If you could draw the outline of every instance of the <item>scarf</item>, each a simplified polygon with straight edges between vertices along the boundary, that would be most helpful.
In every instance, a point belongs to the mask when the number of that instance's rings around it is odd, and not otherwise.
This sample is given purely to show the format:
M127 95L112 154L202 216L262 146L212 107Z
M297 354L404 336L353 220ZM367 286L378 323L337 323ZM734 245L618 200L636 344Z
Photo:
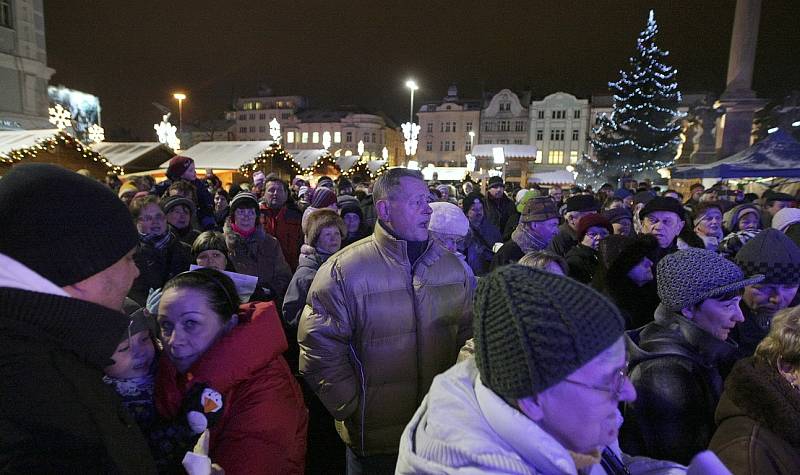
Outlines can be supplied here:
M167 231L161 235L150 235L140 234L139 236L141 241L154 247L159 250L163 249L171 242L173 235L171 232Z
M527 228L526 223L520 222L512 233L511 238L520 248L525 253L542 250L546 248L548 244L530 232Z
M251 229L248 231L246 231L237 226L235 222L231 222L231 226L232 230L246 239L251 237L255 232L256 231L256 227L255 226Z

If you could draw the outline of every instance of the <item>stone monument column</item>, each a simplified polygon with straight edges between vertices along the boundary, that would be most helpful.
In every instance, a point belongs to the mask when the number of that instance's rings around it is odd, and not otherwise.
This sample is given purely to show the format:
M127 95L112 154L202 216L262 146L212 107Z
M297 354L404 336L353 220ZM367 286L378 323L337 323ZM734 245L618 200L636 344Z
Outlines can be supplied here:
M726 89L714 107L724 109L724 115L721 120L721 133L717 133L717 147L718 158L724 158L750 146L754 113L765 105L766 101L757 98L755 92L751 89L761 8L761 0L737 0L730 50Z

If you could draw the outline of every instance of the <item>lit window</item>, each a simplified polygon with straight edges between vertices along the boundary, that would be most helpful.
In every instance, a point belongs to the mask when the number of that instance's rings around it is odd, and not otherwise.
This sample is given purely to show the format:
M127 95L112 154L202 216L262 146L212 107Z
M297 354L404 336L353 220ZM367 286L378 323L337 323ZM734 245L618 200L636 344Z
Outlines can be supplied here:
M543 155L541 150L537 150L536 153L535 163L542 163L542 157Z
M333 139L334 143L341 143L341 132L339 131L335 131L334 134Z
M280 109L281 107L282 109L284 105L283 101L277 101L276 103L276 107Z
M295 139L295 132L291 131L289 132L287 132L287 143L294 143Z
M578 160L578 151L574 150L570 151L570 163L572 164L576 164Z
M563 150L550 150L549 152L548 159L548 163L553 164L562 164L563 162L564 153Z
M259 110L263 108L263 106L262 102L258 101L254 103L254 107L257 110Z
M319 132L313 132L312 135L312 143L319 143Z
M308 132L302 132L301 138L301 142L305 144L306 143L308 143Z
M246 102L245 104L244 102L243 109L246 110L252 110L253 107L253 103L251 102Z

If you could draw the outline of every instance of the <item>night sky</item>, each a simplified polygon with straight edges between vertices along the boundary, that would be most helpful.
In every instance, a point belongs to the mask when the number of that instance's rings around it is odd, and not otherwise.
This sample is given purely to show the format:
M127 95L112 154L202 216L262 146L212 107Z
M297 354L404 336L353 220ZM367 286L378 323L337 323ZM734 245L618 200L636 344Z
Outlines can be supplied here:
M458 84L461 97L478 98L482 92L508 87L516 91L531 90L536 98L561 90L583 97L607 93L606 82L615 79L634 49L637 34L644 28L649 8L654 8L659 28L658 44L670 51L670 64L678 68L679 86L684 93L708 91L719 93L724 89L735 0L603 1L553 0L502 1L496 0L426 1L256 1L45 0L48 65L56 70L51 82L100 96L103 122L108 135L123 126L141 140L155 140L152 124L161 118L152 101L178 110L172 91L185 90L184 123L218 117L230 105L233 97L254 95L259 85L269 85L275 94L308 96L312 108L331 108L348 103L386 112L399 122L407 120L409 94L403 82L413 76L420 86L414 104L441 99L450 84ZM753 89L763 98L779 97L800 86L800 36L796 19L800 18L800 0L763 0Z

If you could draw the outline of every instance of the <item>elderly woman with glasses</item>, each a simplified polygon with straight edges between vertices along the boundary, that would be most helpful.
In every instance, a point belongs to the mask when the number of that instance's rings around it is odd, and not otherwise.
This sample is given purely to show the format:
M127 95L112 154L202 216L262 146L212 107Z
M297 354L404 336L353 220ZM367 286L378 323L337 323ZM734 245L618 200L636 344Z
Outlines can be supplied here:
M800 308L794 307L782 311L773 318L769 332L756 349L755 355L740 361L736 364L725 382L725 390L716 411L717 430L709 446L734 474L800 474Z

